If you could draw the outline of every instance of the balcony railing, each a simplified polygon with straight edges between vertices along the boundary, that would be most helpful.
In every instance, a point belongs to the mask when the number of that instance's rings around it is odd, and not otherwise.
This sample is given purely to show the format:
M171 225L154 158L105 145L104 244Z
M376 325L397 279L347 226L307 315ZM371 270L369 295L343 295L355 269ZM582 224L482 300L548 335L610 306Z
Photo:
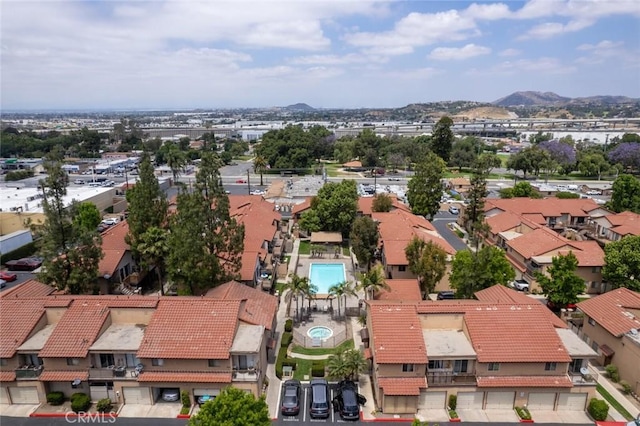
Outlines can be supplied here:
M237 369L232 369L232 381L257 381L260 375L260 371L257 369L247 369L243 370Z
M25 366L19 368L15 370L16 379L37 379L40 375L44 369L43 366Z
M574 386L596 386L597 384L596 375L592 375L590 371L588 374L583 375L579 373L568 373L571 379Z
M446 386L454 384L464 386L476 386L476 378L475 373L456 373L450 370L443 370L439 371L427 371L427 382L429 386Z
M139 370L135 367L116 367L112 368L89 368L89 378L93 380L94 379L109 379L111 380L115 378L120 379L130 379L134 380L138 378Z

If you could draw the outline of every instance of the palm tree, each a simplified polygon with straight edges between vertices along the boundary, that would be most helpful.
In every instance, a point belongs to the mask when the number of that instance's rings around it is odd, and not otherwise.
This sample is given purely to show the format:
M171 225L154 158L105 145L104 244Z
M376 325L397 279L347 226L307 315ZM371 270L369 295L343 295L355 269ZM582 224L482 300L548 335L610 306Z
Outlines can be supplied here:
M349 372L347 369L347 365L345 361L345 353L344 349L339 349L336 353L330 356L327 360L327 375L332 379L337 380L341 380L348 376Z
M183 152L179 150L177 146L171 144L165 155L165 159L168 165L172 172L175 185L180 174L180 170L185 166L186 162L186 158Z
M254 162L254 171L260 173L260 186L263 186L263 173L266 168L268 164L266 159L259 155L255 157Z
M341 303L343 297L345 300L345 309L346 307L346 296L357 296L353 283L349 281L344 281L334 285L329 288L329 294L335 296L337 300L338 304L338 317L342 316L341 315Z
M157 227L151 227L144 232L140 237L140 241L136 248L140 255L144 264L155 269L160 288L161 295L164 295L163 274L165 267L165 261L169 254L169 247L167 243L167 231Z
M368 364L361 351L357 349L350 349L344 353L343 357L346 368L348 372L347 378L350 380L357 380L360 374L367 370Z
M292 298L295 297L296 303L296 319L299 320L299 296L302 296L307 293L310 286L309 283L309 279L306 277L301 277L296 274L292 274L290 277L290 281L283 285L282 290L284 292L288 290L288 292L285 298L286 301L289 305L287 311L287 315L290 316L290 303Z
M311 281L308 281L308 285L305 294L306 299L307 297L308 303L309 311L311 311L311 302L314 298L318 291L318 287L310 282Z
M359 275L358 277L360 281L358 288L359 290L363 290L365 294L365 299L369 298L373 299L375 293L383 290L389 290L389 286L387 285L383 268L381 264L377 264L367 272Z

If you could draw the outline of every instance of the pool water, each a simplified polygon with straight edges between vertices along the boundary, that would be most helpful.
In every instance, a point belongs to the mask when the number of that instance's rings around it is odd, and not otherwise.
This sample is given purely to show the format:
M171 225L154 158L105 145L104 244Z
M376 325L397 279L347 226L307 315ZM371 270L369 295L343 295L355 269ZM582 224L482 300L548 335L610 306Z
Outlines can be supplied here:
M317 294L328 294L331 286L338 284L346 280L345 264L339 263L326 264L318 263L312 263L310 266L309 278L311 283L317 287Z
M314 339L326 339L332 336L334 331L327 327L321 326L311 327L307 332L308 336Z

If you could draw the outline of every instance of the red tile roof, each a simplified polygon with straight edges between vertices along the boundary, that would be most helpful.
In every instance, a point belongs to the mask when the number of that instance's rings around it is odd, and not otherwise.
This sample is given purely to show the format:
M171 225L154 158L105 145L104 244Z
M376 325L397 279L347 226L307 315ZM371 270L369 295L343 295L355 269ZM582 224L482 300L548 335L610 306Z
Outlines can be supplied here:
M578 308L588 316L592 318L600 325L613 335L619 337L632 329L636 329L640 330L640 318L629 310L640 310L640 293L634 292L625 288L619 288L587 300L578 303Z
M364 215L370 216L374 213L373 210L373 204L375 197L358 197L358 212ZM397 196L393 194L388 194L392 202L392 209L401 209L407 212L410 212L410 208L398 200Z
M600 207L593 199L560 199L553 197L542 199L519 198L505 199L489 199L485 200L485 212L496 208L505 211L509 211L518 215L529 214L540 214L545 217L559 217L565 214L575 217L585 217L589 216L589 212L597 209Z
M573 385L571 379L566 375L564 376L503 376L477 377L477 386L480 388L508 388L512 387L523 388L571 388Z
M194 372L162 372L144 371L139 375L138 380L140 382L164 382L195 383L231 383L231 373Z
M508 212L504 212L486 218L486 222L490 228L491 232L495 234L506 231L510 230L516 227L522 222L522 218L514 213Z
M160 300L158 306L145 330L145 335L137 354L138 358L197 359L228 359L230 350L237 327L241 300L215 300L207 298L197 298L175 299L168 298Z
M278 301L276 297L242 283L231 281L210 290L206 293L206 297L223 300L241 300L245 301L240 308L239 320L255 325L262 325L268 330L272 330L273 326L273 321L278 308Z
M416 396L420 395L420 389L425 389L428 387L425 377L386 378L388 377L378 378L378 386L383 389L385 395L390 396Z
M565 247L569 247L569 241L561 237L553 231L547 228L540 228L516 238L507 241L507 245L522 255L525 259L529 259L534 256L543 255L555 250Z
M549 315L536 305L488 305L474 309L467 310L464 317L468 333L479 362L569 362L571 359L549 318Z
M422 297L418 281L417 279L387 279L386 282L390 290L382 290L375 295L375 300L390 300L413 301L418 301L422 300Z
M361 161L354 160L356 161L352 161L342 164L343 167L350 168L362 168L362 164Z
M291 212L294 217L295 215L303 212L311 207L311 203L312 197L307 197L303 202L298 204L294 205Z
M35 298L49 295L55 291L55 288L33 279L32 279L0 293L0 298Z
M16 354L16 349L26 341L34 328L45 313L45 309L40 301L26 301L22 299L6 298L0 299L0 358L11 358Z
M45 369L39 377L39 381L72 381L78 379L85 381L89 379L89 374L87 370L81 371L53 371Z
M415 304L386 304L376 303L370 307L369 311L372 331L371 342L375 362L379 364L388 364L405 363L424 364L428 363L425 343L423 338L421 324L417 314ZM408 352L407 348L411 348Z
M122 221L112 226L102 233L102 250L105 256L100 260L99 267L99 272L100 276L109 275L113 276L115 273L118 265L122 259L126 252L130 250L130 246L125 241L125 237L128 233L129 229L127 221Z
M14 371L0 371L0 382L12 382L16 380L16 376Z

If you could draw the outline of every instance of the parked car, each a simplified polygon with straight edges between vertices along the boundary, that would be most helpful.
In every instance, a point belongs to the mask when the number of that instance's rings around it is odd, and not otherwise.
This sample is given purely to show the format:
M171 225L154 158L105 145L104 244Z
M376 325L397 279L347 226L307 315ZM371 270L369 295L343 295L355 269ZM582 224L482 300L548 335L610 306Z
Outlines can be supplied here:
M244 179L238 179L237 178L236 183L241 184L247 183L248 182Z
M215 396L205 395L201 395L197 397L197 401L200 406L209 401L211 401L215 399Z
M450 206L448 210L451 214L455 214L455 215L459 214L459 209L455 206Z
M85 184L85 181L81 179L75 179L74 182L74 184L78 184L80 185Z
M602 191L596 190L591 190L586 192L587 195L602 195Z
M389 181L399 181L402 180L398 177L391 177L390 176Z
M437 300L447 300L454 299L455 297L455 295L453 291L447 290L445 291L440 291L437 295Z
M13 260L6 262L7 269L10 271L32 271L38 268L42 265L42 258L29 257L28 258L24 258L16 260Z
M511 287L519 291L524 291L528 292L530 288L530 287L529 283L525 280L521 279L513 280L510 284Z
M13 274L8 272L2 271L0 271L0 280L3 280L7 282L12 282L16 280L17 278L17 274Z
M324 379L313 379L311 381L310 388L311 398L309 398L310 402L310 409L309 413L311 418L321 418L325 419L329 417L330 412L329 407L329 389L327 381Z
M105 225L111 226L116 224L119 223L119 219L115 218L109 218L101 220L103 221L100 222Z
M164 389L162 392L161 397L163 401L170 402L174 402L179 400L180 398L180 394L179 389Z
M351 381L344 381L339 383L337 393L333 400L334 410L338 412L343 420L359 420L360 416L360 405L366 404L366 398L358 393L356 384Z
M576 304L571 303L564 305L557 305L550 301L547 301L547 306L550 310L554 312L558 312L562 310L563 309L569 309L574 310L578 307L577 306Z
M281 413L284 415L298 415L300 410L301 383L297 380L287 380L284 384L284 393L281 405Z
M4 288L6 285L6 281L1 279L0 280L0 288Z

